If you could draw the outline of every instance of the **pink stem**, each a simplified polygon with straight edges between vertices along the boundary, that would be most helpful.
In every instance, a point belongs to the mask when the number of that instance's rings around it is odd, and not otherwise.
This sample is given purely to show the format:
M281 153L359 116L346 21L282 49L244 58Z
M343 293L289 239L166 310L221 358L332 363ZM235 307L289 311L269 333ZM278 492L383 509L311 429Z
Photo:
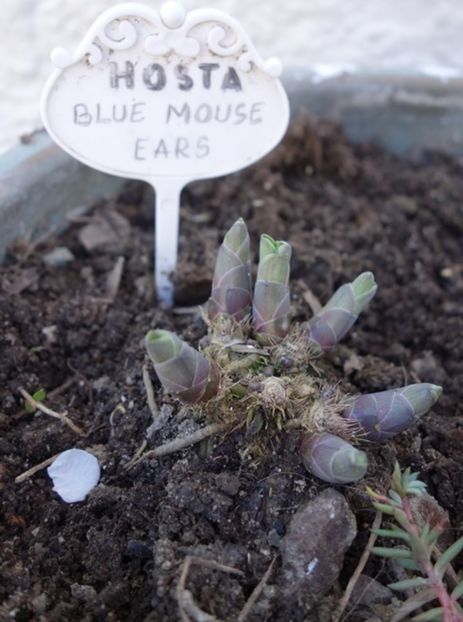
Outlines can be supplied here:
M421 555L417 553L416 560L424 573L429 579L432 589L434 590L443 610L443 618L444 622L461 622L461 617L456 608L456 605L449 595L441 577L436 572L429 556L425 558ZM402 498L402 508L406 516L408 524L406 529L414 536L419 538L419 530L412 513L410 502L407 496Z

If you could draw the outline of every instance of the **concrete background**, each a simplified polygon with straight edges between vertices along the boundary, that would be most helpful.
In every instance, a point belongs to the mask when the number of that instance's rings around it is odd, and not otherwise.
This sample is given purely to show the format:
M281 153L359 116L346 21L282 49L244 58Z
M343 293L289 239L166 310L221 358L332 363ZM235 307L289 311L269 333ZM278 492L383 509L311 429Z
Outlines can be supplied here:
M279 55L287 68L302 67L314 70L314 81L320 81L340 71L374 71L416 73L435 76L442 80L463 75L463 2L459 0L288 0L281 2L273 0L183 0L188 9L208 5L228 11L241 20L263 56ZM2 60L0 64L0 152L12 146L19 136L40 127L38 104L41 89L52 68L48 54L54 46L74 47L100 12L120 2L113 0L1 0L0 25L0 56ZM144 1L145 5L160 6L160 0Z

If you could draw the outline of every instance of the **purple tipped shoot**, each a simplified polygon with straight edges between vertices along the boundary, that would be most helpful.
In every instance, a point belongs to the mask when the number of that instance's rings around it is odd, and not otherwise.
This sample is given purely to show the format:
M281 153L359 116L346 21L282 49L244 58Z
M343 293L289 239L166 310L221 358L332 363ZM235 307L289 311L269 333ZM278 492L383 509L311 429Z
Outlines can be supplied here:
M323 352L328 352L333 348L347 335L357 320L360 314L368 305L377 291L377 285L372 272L364 272L351 283L346 284L340 287L325 306L310 320L308 328L309 339Z
M253 322L256 334L265 340L268 336L269 341L281 339L287 335L289 328L290 298L289 285L291 250L291 246L283 241L276 241L267 235L262 235L260 245L260 253L257 280L255 287L253 303Z
M345 417L358 423L364 431L369 440L383 442L388 440L411 426L435 404L442 392L442 388L436 385L426 383L409 385L403 388L359 396L354 401L344 412Z
M357 449L339 437L329 433L322 433L305 437L302 443L300 452L303 464L313 475L328 483L335 484L345 484L358 481L364 477L368 466L368 461L366 453Z
M227 233L219 250L215 268L211 295L208 306L208 316L211 321L218 315L227 315L241 321L251 314L252 290L250 267L250 240L247 228L241 217Z
M201 354L183 341L173 333L163 330L152 330L145 336L145 344L147 352L154 365L156 373L165 391L176 397L184 403L196 403L210 400L217 392L219 387L218 374L214 366Z

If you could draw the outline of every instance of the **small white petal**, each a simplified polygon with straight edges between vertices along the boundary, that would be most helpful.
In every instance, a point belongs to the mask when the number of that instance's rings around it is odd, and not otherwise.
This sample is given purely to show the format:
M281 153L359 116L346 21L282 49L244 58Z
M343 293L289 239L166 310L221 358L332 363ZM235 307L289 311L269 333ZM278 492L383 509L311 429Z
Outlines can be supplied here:
M96 486L100 478L100 466L96 457L86 451L79 449L70 449L60 454L56 460L48 467L47 472L53 481L54 486L53 490L67 503L72 503L82 501L86 498L87 494Z

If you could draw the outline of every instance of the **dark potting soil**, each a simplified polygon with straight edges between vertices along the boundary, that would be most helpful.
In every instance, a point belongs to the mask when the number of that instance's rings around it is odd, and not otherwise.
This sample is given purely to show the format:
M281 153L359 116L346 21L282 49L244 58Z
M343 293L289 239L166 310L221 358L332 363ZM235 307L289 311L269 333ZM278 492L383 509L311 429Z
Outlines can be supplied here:
M278 546L295 512L328 486L310 476L297 459L298 435L291 434L257 465L241 459L242 437L238 434L209 441L158 461L142 461L130 472L123 468L145 440L150 448L200 428L204 422L179 410L176 401L163 396L156 378L152 376L162 416L154 425L142 377L144 360L143 335L154 326L173 330L196 345L206 330L197 308L187 313L164 312L155 306L152 288L152 194L143 185L130 183L115 202L98 206L86 216L78 215L66 233L34 247L24 242L13 248L0 273L0 487L1 493L0 618L24 621L179 620L175 591L186 556L193 555L240 569L240 576L194 564L185 582L197 606L220 620L234 621L273 558L277 558L267 584L247 620L329 620L365 547L374 515L363 482L341 489L356 516L359 533L346 556L338 583L310 609L284 590ZM375 272L380 293L343 344L324 361L325 374L348 393L373 392L422 380L444 385L443 397L416 427L382 446L367 446L370 462L367 483L384 490L395 460L418 471L434 497L449 514L452 538L458 536L463 508L463 163L442 155L428 154L417 160L399 159L370 146L351 146L338 129L329 124L314 125L301 116L280 148L257 166L229 178L194 184L184 192L181 223L180 260L176 280L178 306L193 307L207 300L216 252L225 231L242 215L248 224L255 251L262 231L293 244L292 289L295 320L307 320L314 297L325 303L335 288L367 269ZM103 467L101 483L82 504L67 505L57 497L44 468L19 485L13 478L63 450L74 446L90 449L98 455ZM43 387L47 393L46 403L56 411L63 411L87 433L83 439L53 417L25 413L20 387L32 393ZM364 572L384 585L395 579L389 566L371 557ZM50 267L43 260L56 247L68 247L75 259L63 267ZM123 269L119 288L115 266ZM357 609L348 620L363 619Z

